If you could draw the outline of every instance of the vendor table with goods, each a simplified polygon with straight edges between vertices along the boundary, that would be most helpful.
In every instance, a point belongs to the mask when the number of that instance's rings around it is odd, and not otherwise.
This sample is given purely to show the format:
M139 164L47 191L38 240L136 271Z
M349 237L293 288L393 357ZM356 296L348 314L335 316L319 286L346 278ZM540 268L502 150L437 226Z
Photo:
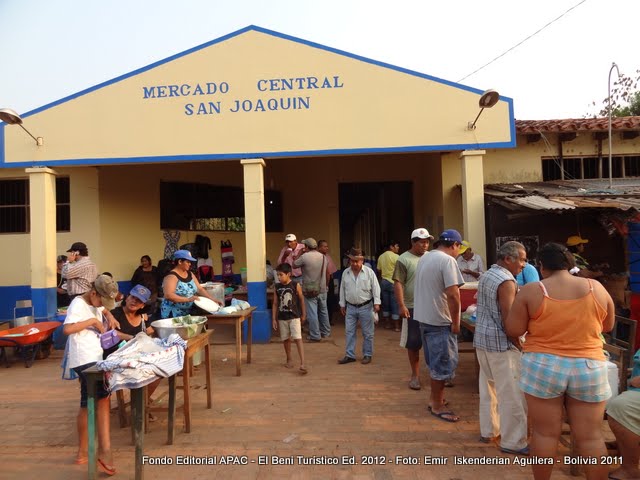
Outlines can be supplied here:
M212 409L212 389L210 347L210 339L214 330L208 330L187 340L182 373L184 392L184 401L182 407L185 418L185 432L190 434L191 418L190 378L192 358L198 351L205 350L207 409ZM96 381L102 381L105 372L94 366L86 370L87 379L88 441L88 479L92 480L96 479L96 462L97 434L95 418L96 414ZM131 389L131 406L132 426L135 449L135 480L142 480L144 476L142 459L143 459L145 412L146 386L142 387ZM168 431L167 444L172 445L174 440L176 401L176 374L168 377L169 385L168 420ZM160 409L152 409L156 412Z
M256 307L252 307L227 314L212 314L206 315L207 319L207 325L219 324L228 325L235 325L236 357L236 375L241 377L242 347L242 323L247 321L247 364L251 364L252 332L252 314Z

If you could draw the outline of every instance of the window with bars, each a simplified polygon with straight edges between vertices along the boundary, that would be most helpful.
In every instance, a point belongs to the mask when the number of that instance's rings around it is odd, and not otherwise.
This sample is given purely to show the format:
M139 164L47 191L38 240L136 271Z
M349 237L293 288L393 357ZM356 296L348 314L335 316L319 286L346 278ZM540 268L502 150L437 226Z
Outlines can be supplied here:
M244 204L244 191L241 187L219 186L198 183L176 182L160 182L160 207L161 229L170 229L196 231L245 231ZM265 218L265 227L267 232L279 232L283 231L282 202L280 192L268 190L264 194Z
M542 158L542 165L543 181L561 180L609 178L609 160L607 155L601 158L597 157L572 157L560 159L556 158ZM628 155L630 156L612 156L612 178L619 178L636 177L640 176L640 156Z
M29 183L28 179L2 179L0 183L0 233L30 233L30 210ZM57 177L56 182L56 228L58 232L70 231L70 182L68 177Z

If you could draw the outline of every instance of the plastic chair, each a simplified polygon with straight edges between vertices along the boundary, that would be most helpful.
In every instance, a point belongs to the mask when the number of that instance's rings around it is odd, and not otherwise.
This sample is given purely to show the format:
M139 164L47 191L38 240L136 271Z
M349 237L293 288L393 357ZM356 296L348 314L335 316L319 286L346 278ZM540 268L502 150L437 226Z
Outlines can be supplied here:
M15 303L13 319L13 327L16 327L34 323L34 311L33 306L31 300L20 300ZM18 310L22 309L31 309L31 315L17 317L16 315Z

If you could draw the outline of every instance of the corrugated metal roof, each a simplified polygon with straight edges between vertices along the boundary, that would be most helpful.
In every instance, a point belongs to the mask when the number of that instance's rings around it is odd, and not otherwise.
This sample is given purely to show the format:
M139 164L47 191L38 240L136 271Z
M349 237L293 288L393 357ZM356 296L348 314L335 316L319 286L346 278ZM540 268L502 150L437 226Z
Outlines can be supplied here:
M515 184L494 184L485 186L485 194L497 200L503 205L538 210L564 211L580 208L616 209L625 211L633 209L640 212L640 178L632 179L614 179L613 188L608 189L608 180L570 180L547 182L538 182Z

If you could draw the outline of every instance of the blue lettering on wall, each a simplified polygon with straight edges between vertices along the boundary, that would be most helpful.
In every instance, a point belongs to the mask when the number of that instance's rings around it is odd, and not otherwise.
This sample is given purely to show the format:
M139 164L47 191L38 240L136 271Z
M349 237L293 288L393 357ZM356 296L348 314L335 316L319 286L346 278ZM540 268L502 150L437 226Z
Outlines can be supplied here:
M308 76L306 77L278 78L266 79L261 79L257 81L257 89L260 91L276 91L295 90L337 88L343 88L344 86L339 76L335 76L331 77L327 76L324 77Z
M225 110L233 113L242 112L262 112L284 110L309 110L311 106L311 96L291 96L283 97L233 99L229 107L221 101L208 101L184 104L183 114L187 116L220 114ZM180 84L142 86L143 99L155 99L194 96L217 96L227 94L230 90L229 82L184 83ZM282 78L270 78L257 80L256 87L259 92L280 92L296 90L309 90L343 88L344 84L339 75L334 76L305 76Z
M253 99L234 100L229 110L231 113L246 112L259 112L283 110L306 110L310 109L310 96L303 97L299 96L297 97L276 98L266 99L266 109L265 106L265 100L261 99L251 100Z

